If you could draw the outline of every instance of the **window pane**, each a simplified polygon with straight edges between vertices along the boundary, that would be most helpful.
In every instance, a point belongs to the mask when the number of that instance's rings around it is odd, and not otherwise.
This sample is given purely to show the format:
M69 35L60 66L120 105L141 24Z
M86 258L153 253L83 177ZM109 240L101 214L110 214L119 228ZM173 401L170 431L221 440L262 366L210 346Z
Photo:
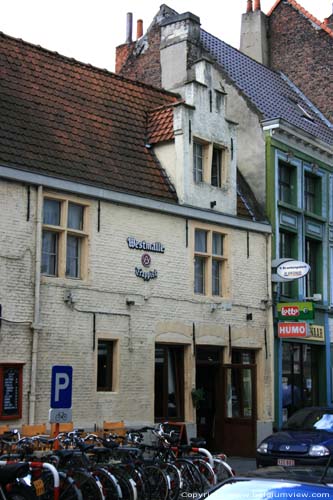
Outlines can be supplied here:
M204 294L205 292L205 258L200 257L196 256L195 259L195 278L194 289L195 293Z
M216 255L223 256L223 235L218 233L213 233L213 246L212 251L213 255Z
M321 287L319 281L320 270L320 266L321 258L320 260L321 248L321 244L314 240L307 239L305 243L305 248L306 252L305 257L305 261L311 266L310 272L306 276L306 292L307 296L311 296L315 293L321 293Z
M61 202L56 200L46 199L44 199L43 210L43 223L46 224L58 226L60 225L60 218Z
M73 203L69 203L68 208L68 228L80 230L84 229L83 228L83 213L84 207Z
M312 212L316 212L316 194L318 183L319 180L313 176L309 175L305 175L304 182L304 200L305 210L308 211Z
M48 275L55 276L57 275L57 262L58 240L58 234L50 231L43 231L42 244L42 259L41 272Z
M68 276L77 278L80 277L80 246L81 242L80 238L75 236L69 235L67 237L67 245L66 268L66 275Z
M212 185L217 187L221 187L221 150L217 149L218 148L213 148L212 164L211 175L211 183Z
M166 345L162 346L155 346L155 418L183 420L183 395L184 373L184 366L183 362L184 356L184 351L183 347Z
M291 172L291 168L285 165L281 164L279 166L279 199L287 203L292 203L291 189L292 185Z
M195 251L197 252L201 252L206 253L207 251L207 232L203 230L195 230Z
M212 263L212 295L221 296L222 294L222 280L221 275L222 265L221 261L213 260Z
M112 391L112 381L113 359L113 341L98 340L98 356L97 379L97 390L108 391Z
M203 178L203 147L201 144L193 142L193 169L194 181L197 182L202 182Z

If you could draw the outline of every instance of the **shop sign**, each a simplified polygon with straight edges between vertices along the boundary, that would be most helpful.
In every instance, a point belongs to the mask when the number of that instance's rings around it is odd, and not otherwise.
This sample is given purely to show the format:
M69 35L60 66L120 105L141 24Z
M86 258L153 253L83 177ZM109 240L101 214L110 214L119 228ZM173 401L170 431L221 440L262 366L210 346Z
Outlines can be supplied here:
M138 240L133 237L128 237L127 240L128 246L130 249L134 249L159 253L164 253L165 251L165 247L159 242L150 243L143 240L142 241Z
M305 322L278 322L278 336L281 338L303 338L308 337L309 333L309 325Z
M292 280L299 279L307 275L310 270L310 266L306 263L301 261L293 260L288 261L284 262L279 265L276 270L278 276L286 280Z
M324 326L320 325L310 325L310 336L306 339L308 340L315 341L319 341L324 342L325 340L325 330Z
M312 302L295 302L291 303L278 303L277 308L278 318L282 320L286 320L294 318L298 320L310 320L314 318L314 307Z

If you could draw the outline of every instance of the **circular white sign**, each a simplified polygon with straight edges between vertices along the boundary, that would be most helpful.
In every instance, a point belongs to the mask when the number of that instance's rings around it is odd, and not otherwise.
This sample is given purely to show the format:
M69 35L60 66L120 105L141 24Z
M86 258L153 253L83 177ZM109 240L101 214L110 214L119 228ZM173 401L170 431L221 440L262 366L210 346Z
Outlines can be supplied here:
M281 277L288 280L293 280L301 278L308 274L311 268L307 263L300 261L295 260L292 260L281 263L277 268L277 274Z

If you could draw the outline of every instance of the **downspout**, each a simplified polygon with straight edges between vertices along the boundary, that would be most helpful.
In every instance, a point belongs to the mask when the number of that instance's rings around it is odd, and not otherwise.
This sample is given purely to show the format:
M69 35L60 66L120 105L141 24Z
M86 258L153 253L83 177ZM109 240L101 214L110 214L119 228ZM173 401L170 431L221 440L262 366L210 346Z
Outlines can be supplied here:
M32 331L31 369L30 380L29 409L29 417L28 415L29 424L35 424L36 385L37 373L38 338L40 327L40 288L41 266L41 258L42 222L43 192L43 187L40 185L37 190L36 224L36 241L35 264L35 279L34 302L34 319L31 327Z

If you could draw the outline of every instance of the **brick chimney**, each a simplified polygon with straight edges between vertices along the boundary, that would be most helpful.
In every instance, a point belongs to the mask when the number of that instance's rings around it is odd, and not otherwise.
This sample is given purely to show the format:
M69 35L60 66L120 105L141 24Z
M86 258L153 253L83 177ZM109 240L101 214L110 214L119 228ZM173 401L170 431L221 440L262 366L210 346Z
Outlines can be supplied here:
M143 36L143 20L139 19L141 20L137 20L137 34L136 38L137 40Z
M121 46L116 47L116 53L115 72L119 74L122 68L129 56L132 52L136 43L132 41L132 31L133 17L132 13L127 13L126 24L126 40L125 44L119 45Z
M199 44L200 38L200 18L189 12L170 17L161 23L161 43L160 47L161 77L162 87L171 90L183 85L188 79L188 70L192 65L194 61L198 59L200 52Z
M265 65L268 65L268 54L269 52L268 48L267 25L267 17L261 10L261 4L260 0L254 0L253 11L252 8L252 0L247 0L246 12L242 16L240 43L240 50L247 55Z

